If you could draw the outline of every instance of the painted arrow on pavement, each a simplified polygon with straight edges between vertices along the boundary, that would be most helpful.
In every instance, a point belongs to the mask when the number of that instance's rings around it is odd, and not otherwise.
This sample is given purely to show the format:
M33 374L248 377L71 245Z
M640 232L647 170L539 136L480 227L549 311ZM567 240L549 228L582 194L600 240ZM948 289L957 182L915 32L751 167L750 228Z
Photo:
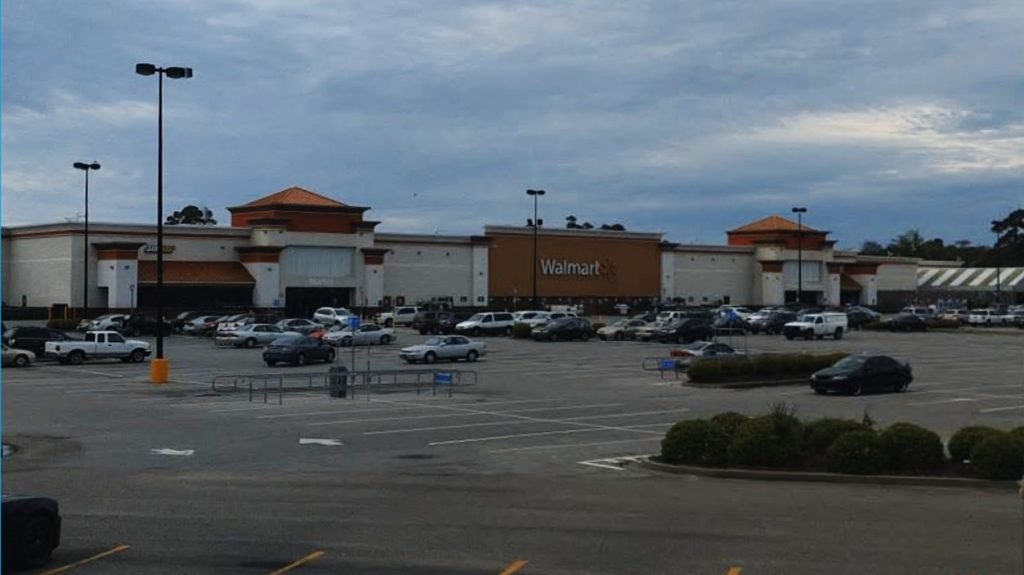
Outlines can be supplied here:
M339 446L343 445L340 440L323 438L299 438L299 445L316 445L335 446Z
M196 452L192 449L179 450L167 448L155 448L150 450L151 454L160 455L183 456L192 456Z

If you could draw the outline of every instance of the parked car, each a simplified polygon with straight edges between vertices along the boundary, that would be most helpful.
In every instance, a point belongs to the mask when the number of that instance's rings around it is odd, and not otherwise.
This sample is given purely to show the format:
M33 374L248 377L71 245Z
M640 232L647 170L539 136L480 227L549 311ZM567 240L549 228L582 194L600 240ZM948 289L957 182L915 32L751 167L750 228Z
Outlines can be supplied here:
M928 330L926 323L922 317L917 315L906 313L899 313L888 320L889 330L894 332L899 331L908 332L919 331L923 332Z
M124 362L142 362L149 356L151 352L149 343L137 340L125 340L121 334L115 331L90 331L85 334L84 340L47 341L45 345L45 356L58 359L62 363L80 364L87 359L119 359Z
M297 332L286 331L273 324L244 324L233 331L218 334L215 341L216 345L253 348L259 345L266 345L281 337L303 335Z
M905 390L913 380L912 368L909 363L897 361L891 357L883 355L854 355L845 357L830 367L815 372L811 377L811 387L815 393L837 392L852 395L860 395L863 391L880 390L900 392Z
M307 319L301 318L288 318L280 320L276 325L284 331L291 331L306 335L310 334L323 328L323 325Z
M846 309L847 320L849 329L858 329L867 324L881 320L881 314L868 308L859 306L851 306Z
M189 320L185 321L182 326L182 332L187 334L196 335L200 335L209 328L206 326L213 325L212 329L215 329L217 320L226 316L218 315L201 315Z
M194 335L203 336L215 336L217 332L217 329L221 322L228 321L234 314L226 314L211 318L204 322L196 325L194 329L190 332Z
M154 315L142 313L133 313L126 316L119 326L115 330L125 335L133 336L148 335L156 335L158 327L157 319ZM162 335L169 335L173 331L169 322L161 322L160 327Z
M484 334L495 335L501 334L510 335L512 330L513 322L512 314L507 312L484 312L475 314L467 320L459 323L455 326L455 332L461 334L471 334L474 336L479 336Z
M60 515L58 502L53 498L36 496L16 496L4 494L2 499L2 553L4 572L16 569L35 569L43 566L50 560L52 553L60 544L61 526L62 519Z
M81 321L78 327L79 330L97 331L100 330L116 330L122 325L126 317L126 314L104 314L88 322L87 326L83 327Z
M242 326L249 324L254 323L254 315L247 313L238 313L240 314L235 314L223 320L218 322L215 333L218 337L220 334L232 332Z
M43 327L24 326L8 329L3 335L3 343L9 346L27 350L41 357L45 352L45 345L47 341L74 341L79 339L59 330Z
M748 308L736 306L722 306L717 310L719 317L726 317L730 315L735 315L746 321L753 312Z
M728 315L719 318L714 322L712 326L716 333L725 334L742 334L749 333L751 328L750 324L744 319L738 315Z
M193 310L191 311L186 311L179 314L169 322L171 327L174 332L179 333L183 332L186 324L198 317L205 316L218 315L210 311L199 311Z
M626 331L632 328L638 328L647 325L646 321L642 319L619 319L610 324L603 327L597 330L598 337L602 340L612 339L619 340L627 339Z
M908 306L903 308L900 312L902 314L916 315L922 318L931 318L935 315L934 309L928 307L918 306Z
M326 326L346 324L349 317L356 315L346 308L341 307L337 308L327 307L322 307L315 311L313 317L313 321Z
M652 333L652 339L665 343L674 343L678 344L710 339L713 335L712 323L706 319L690 318L686 318L667 325L659 329Z
M530 336L536 341L547 341L570 340L579 339L583 341L589 340L594 334L594 330L588 321L574 317L565 317L557 320L550 321L544 325L533 328Z
M513 313L513 320L515 324L523 324L528 325L532 328L542 325L548 321L549 313L548 311L538 311L530 310L528 311L517 312Z
M415 306L398 306L393 308L390 312L379 313L375 318L376 324L386 327L392 327L398 325L410 325L418 312L420 311L420 308Z
M732 356L743 355L730 346L723 343L704 341L696 341L674 351L673 355L676 359L678 368L682 369L686 369L694 362L698 360L705 360L713 358L734 357Z
M947 309L938 315L938 319L949 321L957 321L961 323L966 323L970 314L970 311L965 309Z
M797 315L792 312L781 310L774 310L760 314L759 317L753 318L749 322L751 334L764 333L777 335L781 334L786 323L796 321Z
M652 323L657 321L657 313L653 311L646 311L634 315L629 319L639 319L643 320L648 323Z
M3 343L2 350L2 366L26 367L36 360L36 354L29 350L14 348Z
M653 337L655 332L663 328L668 324L657 321L638 327L629 329L623 334L631 339L643 341L650 341Z
M803 315L795 321L784 324L783 332L788 341L797 337L822 339L827 335L837 340L842 338L848 328L848 321L845 313L829 312Z
M394 329L372 324L364 324L354 331L349 327L329 330L321 339L330 345L346 347L353 345L359 346L366 345L386 345L398 339Z
M433 336L420 344L401 349L399 357L409 363L414 363L421 361L428 363L433 363L440 359L454 360L463 359L472 362L487 354L486 343L473 341L461 335Z
M451 334L458 323L468 318L470 314L466 314L461 312L447 311L420 311L414 318L411 325L412 329L419 331L420 335L435 334Z
M1004 313L1000 310L990 308L986 309L977 309L971 310L967 318L967 324L972 325L992 326L1001 325L1009 325L1013 324L1015 318L1012 314Z
M322 341L313 339L303 335L288 335L274 340L263 350L262 357L268 366L273 367L282 362L300 366L313 361L333 362L335 358L335 351L333 347Z

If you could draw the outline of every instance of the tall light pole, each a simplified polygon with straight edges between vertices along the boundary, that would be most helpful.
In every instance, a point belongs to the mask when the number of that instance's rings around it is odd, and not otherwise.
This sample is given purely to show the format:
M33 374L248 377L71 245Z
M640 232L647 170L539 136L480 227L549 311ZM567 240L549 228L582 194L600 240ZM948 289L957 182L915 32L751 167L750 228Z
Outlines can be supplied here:
M998 232L995 232L996 239L993 245L993 250L995 258L996 268L996 305L1001 307L1001 269L1000 254L998 244L1000 236Z
M798 216L798 228L797 232L798 242L798 294L797 301L798 305L803 305L802 298L802 214L807 212L807 207L794 207L790 210Z
M85 208L84 231L83 268L83 309L82 314L83 318L89 318L89 312L88 287L89 249L89 171L98 170L102 167L99 163L94 161L90 164L79 162L73 162L73 168L85 171Z
M149 63L138 63L135 69L137 74L147 76L158 74L158 158L157 191L157 269L156 314L157 326L156 357L151 364L151 383L166 383L168 378L168 364L163 355L163 296L162 292L163 284L163 119L162 115L163 89L163 79L165 75L169 78L174 79L191 78L193 74L192 68L178 67L161 68Z
M534 216L533 220L529 222L533 228L533 246L532 265L533 269L532 276L532 303L533 309L538 309L537 282L537 269L539 266L537 258L538 228L542 225L542 221L538 219L538 197L546 194L545 190L541 190L527 189L526 194L533 197L534 203Z

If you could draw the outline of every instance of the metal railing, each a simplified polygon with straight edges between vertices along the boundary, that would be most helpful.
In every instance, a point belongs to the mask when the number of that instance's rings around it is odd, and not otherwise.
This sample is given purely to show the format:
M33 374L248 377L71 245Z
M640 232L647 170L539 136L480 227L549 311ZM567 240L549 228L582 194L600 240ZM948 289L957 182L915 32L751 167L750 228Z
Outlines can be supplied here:
M247 392L249 402L262 395L263 403L268 403L273 394L278 394L278 405L283 404L284 392L329 390L331 378L340 376L344 381L341 385L345 391L344 397L354 398L357 392L362 392L368 397L373 394L416 389L417 396L427 391L436 396L439 390L447 390L448 396L452 396L454 388L477 385L478 372L467 370L425 370L386 370L348 371L335 374L328 372L302 373L216 375L212 377L211 388L214 393Z
M659 372L659 378L664 379L665 373L672 373L675 378L679 379L679 374L687 369L687 365L678 361L678 358L668 357L670 358L660 357L649 357L642 360L642 369L645 371L655 371Z

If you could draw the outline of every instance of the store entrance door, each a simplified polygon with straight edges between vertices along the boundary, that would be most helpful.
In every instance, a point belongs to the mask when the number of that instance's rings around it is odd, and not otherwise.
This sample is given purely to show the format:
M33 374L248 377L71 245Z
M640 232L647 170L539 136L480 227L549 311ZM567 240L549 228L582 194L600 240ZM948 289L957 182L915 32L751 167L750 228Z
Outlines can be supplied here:
M286 288L286 302L285 309L288 317L312 318L314 311L321 307L347 307L351 305L353 288Z

